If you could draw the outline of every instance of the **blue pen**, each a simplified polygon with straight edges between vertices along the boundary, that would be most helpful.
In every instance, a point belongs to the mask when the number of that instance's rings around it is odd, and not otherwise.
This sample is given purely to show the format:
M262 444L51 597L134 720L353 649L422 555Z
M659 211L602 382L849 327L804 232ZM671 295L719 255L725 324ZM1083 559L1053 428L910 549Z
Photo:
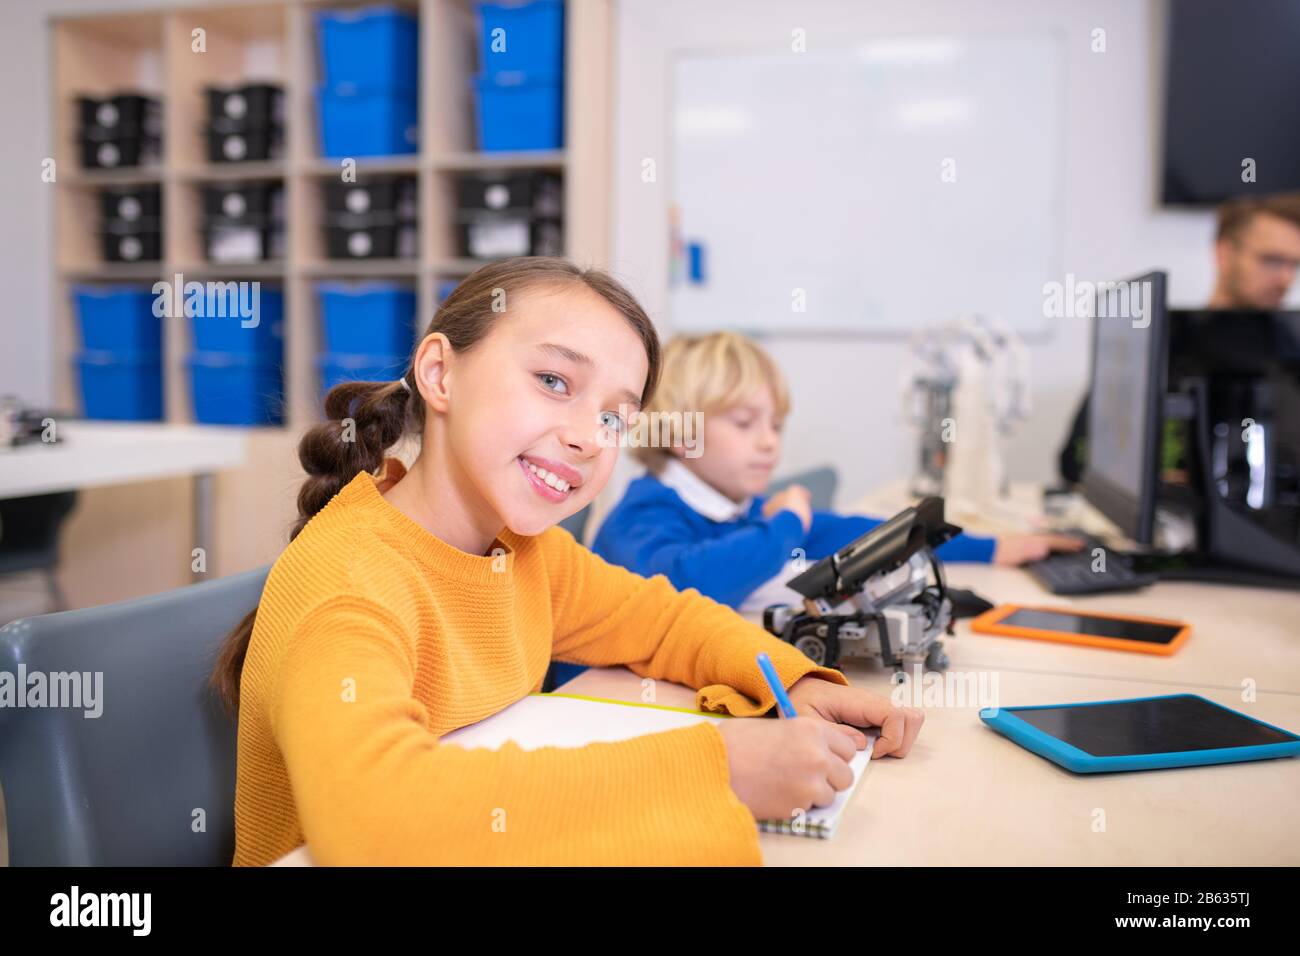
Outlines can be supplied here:
M775 668L768 654L760 652L757 656L757 662L775 697L781 715L786 718L793 718L798 715L778 676Z

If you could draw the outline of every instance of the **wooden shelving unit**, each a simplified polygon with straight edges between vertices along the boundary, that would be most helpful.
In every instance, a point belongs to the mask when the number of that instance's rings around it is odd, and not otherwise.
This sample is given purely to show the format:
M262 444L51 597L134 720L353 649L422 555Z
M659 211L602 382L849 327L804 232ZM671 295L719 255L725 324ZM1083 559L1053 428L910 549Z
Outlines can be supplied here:
M537 169L562 171L565 166L565 154L563 150L533 152L531 153L510 152L496 153L451 153L435 158L434 168L441 171L470 171L504 169L523 167Z
M58 171L52 249L55 265L53 360L57 404L67 409L79 406L72 360L79 348L70 285L83 282L154 281L182 274L187 281L245 279L282 284L286 298L285 361L286 435L317 422L320 411L316 359L321 349L315 285L321 280L381 278L408 280L418 289L420 329L431 320L439 283L466 275L481 263L460 258L455 244L453 186L458 173L489 169L541 169L561 172L565 180L565 253L579 263L599 265L607 261L610 144L611 0L566 0L565 149L532 153L475 153L470 81L478 70L474 12L470 0L411 0L402 4L420 15L420 144L418 154L356 159L357 176L408 172L417 176L420 220L417 257L409 260L343 261L326 259L321 222L324 180L341 172L340 160L319 157L315 93L318 78L315 12L367 4L316 0L272 0L268 2L210 3L153 11L52 18L53 153ZM200 229L202 184L240 179L280 179L285 184L286 254L283 261L240 265L206 263ZM147 169L82 170L74 143L77 94L103 95L125 88L143 89L163 100L163 162ZM205 85L269 80L285 86L286 146L281 160L241 163L209 163L203 133ZM98 233L98 190L103 186L160 182L164 214L161 262L118 264L102 261ZM174 423L192 421L185 357L191 349L187 319L166 320L166 418ZM193 30L205 30L206 51L191 50Z

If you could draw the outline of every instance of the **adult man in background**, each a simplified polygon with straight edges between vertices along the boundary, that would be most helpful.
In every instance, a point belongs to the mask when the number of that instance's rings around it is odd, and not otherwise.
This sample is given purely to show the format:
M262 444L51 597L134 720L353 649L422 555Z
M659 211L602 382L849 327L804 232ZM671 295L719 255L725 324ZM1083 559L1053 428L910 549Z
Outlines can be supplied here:
M1300 266L1300 192L1256 198L1246 197L1228 201L1219 207L1215 246L1216 282L1207 308L1227 310L1276 310L1281 306ZM1075 483L1081 480L1086 462L1088 418L1088 399L1086 395L1075 417L1070 434L1059 456L1059 472L1066 482Z

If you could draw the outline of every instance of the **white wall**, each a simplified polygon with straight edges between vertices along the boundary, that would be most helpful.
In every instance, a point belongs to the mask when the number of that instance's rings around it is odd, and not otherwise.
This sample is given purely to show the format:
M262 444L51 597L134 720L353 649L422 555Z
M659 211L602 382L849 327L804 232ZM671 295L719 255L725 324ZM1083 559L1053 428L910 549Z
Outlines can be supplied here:
M47 401L51 392L49 306L52 258L50 244L50 185L41 183L41 159L49 155L48 59L43 4L4 0L0 5L0 119L6 131L0 138L0 283L6 304L0 313L0 393L13 393L34 404Z
M1176 306L1201 305L1211 292L1213 215L1210 211L1166 211L1157 207L1162 99L1163 2L1125 0L810 0L617 0L613 267L632 285L666 336L673 331L668 309L668 205L671 199L669 58L682 50L789 51L793 29L804 29L808 51L855 46L873 37L907 35L971 35L1054 30L1064 35L1067 52L1064 216L1058 224L1064 252L1062 272L1093 280L1121 278L1155 267L1170 270L1170 301ZM912 473L914 434L901 423L898 371L907 353L900 342L865 337L815 341L791 335L764 341L790 378L795 405L789 422L784 472L832 462L841 474L840 502L850 501L884 481ZM1047 341L1032 345L1034 415L1010 446L1009 467L1013 478L1051 480L1057 452L1085 384L1088 360L1087 322L1064 318ZM1091 32L1098 27L1106 29L1106 52L1090 52ZM656 159L658 182L642 182L642 159ZM934 281L943 282L944 263L935 262ZM719 323L743 323L743 317L719 315Z
M42 160L52 154L51 127L51 68L48 18L54 15L144 9L184 5L173 0L0 0L0 118L5 132L0 138L0 286L5 296L0 315L0 393L14 393L30 404L48 404L53 392L50 315L54 259L52 245L53 184L41 182Z
M666 334L668 224L668 57L677 49L787 49L792 28L806 29L809 47L855 44L870 36L1059 29L1068 37L1066 191L1062 229L1066 270L1081 277L1114 278L1157 265L1170 269L1173 304L1194 305L1204 301L1212 285L1210 246L1213 223L1210 212L1166 212L1156 206L1163 4L1157 0L800 0L617 0L613 265L630 281ZM40 182L40 160L50 153L47 18L50 14L167 6L166 0L0 0L0 110L6 134L0 138L0 278L6 298L0 317L0 389L40 403L50 397L49 297L51 293L50 186ZM915 441L899 420L896 372L904 351L895 343L865 339L818 342L787 338L769 343L791 380L796 398L785 465L790 470L829 461L840 467L842 497L854 497L880 481L910 472ZM1014 443L1011 465L1015 477L1047 478L1068 416L1082 388L1086 371L1086 330L1082 322L1066 320L1050 342L1033 347L1036 415ZM640 181L643 157L656 157L661 174L656 185ZM1107 30L1107 53L1089 52L1090 31L1099 25Z

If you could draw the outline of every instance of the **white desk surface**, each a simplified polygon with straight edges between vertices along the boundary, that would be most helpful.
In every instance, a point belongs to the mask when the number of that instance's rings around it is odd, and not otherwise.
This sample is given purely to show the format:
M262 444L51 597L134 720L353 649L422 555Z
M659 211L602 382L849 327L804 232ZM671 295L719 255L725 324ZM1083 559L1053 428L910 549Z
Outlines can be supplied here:
M925 728L908 758L875 760L836 836L831 841L761 833L760 842L767 865L1300 865L1299 758L1120 774L1075 775L1027 751L986 727L976 716L982 701L966 701L964 706L927 706ZM1300 732L1300 597L1294 593L1220 585L1163 583L1135 593L1072 599L1047 594L1023 570L950 563L947 576L954 586L971 588L995 603L1065 604L1190 621L1194 634L1179 652L1168 658L1051 643L972 634L966 621L946 644L954 673L983 672L1001 707L1126 698L1192 692L1289 730ZM642 700L641 680L625 668L590 669L563 687L566 692L629 700ZM985 533L1032 524L1031 497L1021 488L1010 507L992 520L952 513L949 519ZM893 689L886 671L871 662L848 661L844 671L852 683L888 695ZM886 516L907 502L900 483L844 509ZM658 704L693 707L694 690L662 682L655 690ZM277 865L310 865L308 850L300 847ZM1243 700L1244 681L1254 681L1255 700ZM1072 515L1071 522L1091 530L1095 522Z
M1300 757L1246 764L1121 774L1075 775L1025 750L988 728L977 718L978 707L928 707L919 740L906 758L875 760L833 839L821 840L778 834L759 834L764 860L767 865L1300 865L1300 818L1294 813L1300 785ZM1189 691L1288 729L1300 729L1300 694L1262 694L1254 705L1243 705L1239 694L1200 687L1002 671L998 676L998 702L1002 706L1139 697ZM566 692L640 701L642 681L623 667L586 671L564 686ZM884 695L892 691L887 674L867 662L850 662L844 668L851 682ZM670 706L693 706L694 691L675 685L659 685L655 700Z
M945 639L945 647L955 669L991 668L1084 677L1139 680L1154 684L1186 684L1237 691L1252 685L1259 690L1300 695L1300 593L1187 582L1161 582L1140 591L1083 597L1057 596L1045 590L1025 571L978 565L945 565L949 586L967 588L995 604L1013 603L1177 619L1192 624L1192 633L1182 648L1170 656L1111 651L1083 646L971 633L968 622L958 622L956 638Z
M60 442L49 444L34 443L0 450L0 498L18 497L84 488L191 475L241 467L246 461L247 429L212 426L157 424L74 420L58 423Z
M958 499L946 499L945 504L945 518L972 533L986 535L1017 532L1025 533L1063 527L1077 527L1117 543L1121 542L1113 525L1079 496L1071 496L1071 506L1066 514L1050 518L1042 513L1041 485L1019 481L1011 485L1007 497L979 505ZM872 492L839 508L844 513L869 514L878 517L887 518L918 499L908 491L908 482L897 480L881 486Z
M1121 865L1300 865L1300 820L1295 811L1300 784L1300 758L1122 774L1075 775L1025 750L988 728L977 717L978 706L930 707L917 743L907 758L874 760L834 839L821 840L777 834L758 835L766 865ZM1300 728L1300 694L1260 694L1255 704L1243 704L1238 693L1203 687L1019 672L1000 672L997 702L1004 706L1140 697L1188 691L1288 729ZM643 700L641 679L624 668L590 669L565 685L564 691L616 699ZM891 689L887 676L873 665L852 661L844 671L853 684L887 695ZM663 682L656 687L656 703L693 707L694 691ZM311 866L308 850L302 846L273 865Z
M1300 693L1300 592L1192 582L1161 582L1139 591L1075 597L1057 596L1042 588L1027 572L972 563L949 563L944 566L950 585L970 589L995 604L1016 603L1175 619L1191 623L1193 630L1186 644L1172 657L1108 651L1085 647L970 633L966 624L958 624L958 636L945 643L954 668L994 667L1043 673L1193 684L1239 691L1248 680L1261 690ZM1016 486L1009 501L996 516L948 513L949 519L979 533L990 534L1010 529L1027 530L1036 522L1033 512L1038 496L1029 486ZM888 516L910 503L901 481L854 503L845 511ZM1083 505L1063 523L1103 532L1106 520Z

